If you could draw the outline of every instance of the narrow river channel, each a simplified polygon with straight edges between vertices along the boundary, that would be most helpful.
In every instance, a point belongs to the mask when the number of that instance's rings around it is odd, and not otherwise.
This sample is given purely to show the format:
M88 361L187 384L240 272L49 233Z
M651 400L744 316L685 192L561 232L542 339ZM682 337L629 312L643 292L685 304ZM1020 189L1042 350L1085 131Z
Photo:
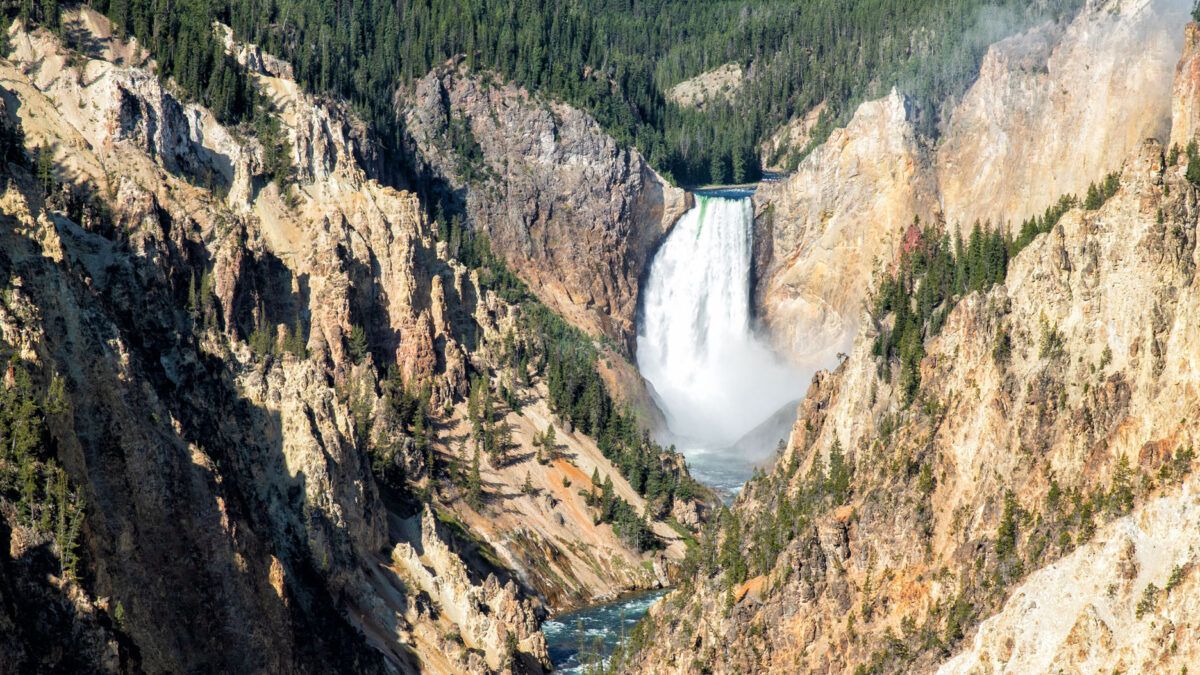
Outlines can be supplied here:
M557 673L582 673L585 668L610 655L654 603L669 591L657 590L628 597L609 603L592 606L556 617L544 623L542 629L546 637L550 657Z

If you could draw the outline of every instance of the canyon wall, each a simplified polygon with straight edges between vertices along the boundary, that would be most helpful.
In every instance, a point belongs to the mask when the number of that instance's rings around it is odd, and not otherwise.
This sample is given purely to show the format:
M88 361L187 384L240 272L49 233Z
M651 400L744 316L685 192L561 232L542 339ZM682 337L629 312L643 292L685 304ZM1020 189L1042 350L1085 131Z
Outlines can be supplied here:
M509 384L521 406L498 405L499 424L511 430L508 460L480 457L481 503L467 499L469 374L497 372L521 334L521 307L504 300L440 241L418 195L378 184L363 169L379 156L369 132L346 107L302 93L285 64L227 35L227 48L248 71L280 125L290 178L281 183L264 174L268 149L171 92L136 45L115 39L106 19L86 8L66 14L67 45L49 32L13 25L1 68L7 137L21 138L6 164L0 207L0 350L30 371L43 390L61 381L67 411L50 418L47 444L82 499L81 572L37 579L36 529L11 527L0 566L21 573L0 587L0 598L44 591L81 639L65 652L0 641L5 660L32 668L77 665L108 670L539 672L550 665L539 623L547 612L621 592L664 585L684 550L680 534L659 520L648 522L665 543L662 551L641 553L593 515L585 489L593 472L612 480L613 490L642 514L651 509L595 444L550 412L543 378ZM653 227L666 227L661 192L634 190L615 206L613 219L653 213ZM637 159L624 154L587 174L597 182L656 180ZM536 436L555 426L559 439L554 462L534 462ZM401 410L409 396L427 406L432 429L413 425ZM0 623L34 624L5 606Z
M733 509L740 525L725 524L720 537L750 565L751 577L730 587L727 564L665 601L630 666L643 672L756 672L932 669L961 647L968 652L945 666L946 672L988 672L1065 667L1178 670L1196 647L1186 628L1197 620L1185 590L1194 582L1193 529L1171 527L1189 514L1197 480L1192 475L1200 393L1194 378L1200 351L1191 331L1200 308L1195 272L1197 261L1197 188L1184 178L1184 165L1164 165L1162 145L1149 140L1124 165L1119 192L1098 210L1072 209L1052 231L1037 238L1013 261L1004 284L962 298L924 349L918 392L909 404L900 393L895 366L874 356L875 330L865 330L840 368L815 379L784 454L766 479L749 484ZM845 497L828 497L835 456L853 466ZM1057 602L1071 578L1088 580L1073 587L1070 601ZM1063 627L1023 641L1040 624ZM970 643L974 623L995 613ZM1164 648L1174 635L1182 646L1177 652ZM1014 584L1043 566L1022 588Z
M1149 136L1167 142L1171 123L1171 90L1190 4L1181 0L1092 0L1065 26L1047 25L991 46L982 63L978 79L951 114L938 150L936 169L945 218L950 225L968 230L976 220L1016 228L1027 218L1038 214L1064 194L1084 195L1089 184L1118 169L1128 154Z
M755 299L761 321L777 349L793 361L811 368L828 366L837 352L847 350L857 330L863 301L880 264L891 260L905 229L918 217L928 221L937 210L935 184L925 169L931 162L913 127L909 102L895 91L887 98L862 104L847 127L834 131L828 140L812 152L787 180L761 185L754 198L757 215L755 233Z

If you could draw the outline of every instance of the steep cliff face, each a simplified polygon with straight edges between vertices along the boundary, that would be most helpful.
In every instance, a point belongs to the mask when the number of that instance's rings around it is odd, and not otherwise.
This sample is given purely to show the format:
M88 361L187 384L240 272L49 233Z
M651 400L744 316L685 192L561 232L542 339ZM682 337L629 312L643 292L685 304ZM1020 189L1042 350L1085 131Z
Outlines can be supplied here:
M862 305L878 263L890 261L906 228L918 217L929 220L936 211L935 185L925 170L930 161L913 128L909 106L903 96L894 93L887 98L862 104L847 127L834 132L828 141L814 151L786 181L762 184L754 199L757 213L755 238L756 302L763 322L777 348L794 361L814 367L828 364L837 352L846 350L855 334Z
M1064 194L1084 194L1089 183L1116 169L1144 138L1153 137L1166 142L1170 127L1172 79L1181 49L1181 30L1191 6L1179 0L1091 0L1067 26L1048 25L993 45L984 59L978 79L952 113L937 155L937 174L946 222L967 229L977 220L1016 227Z
M469 456L462 419L469 373L494 373L507 356L523 310L499 297L436 236L417 195L380 185L363 170L379 157L367 130L344 108L301 93L283 64L249 45L226 44L268 100L284 138L291 178L283 189L264 174L268 150L195 104L180 102L156 77L136 46L113 39L105 19L86 9L66 16L70 48L47 32L13 26L1 68L8 121L25 135L8 164L0 230L0 351L15 355L42 385L62 379L69 413L49 419L48 445L85 504L80 571L37 591L62 595L87 652L78 663L105 669L256 671L415 670L433 672L538 671L549 664L538 623L547 610L626 590L662 585L683 547L673 529L651 522L669 546L659 554L641 554L592 515L579 492L549 500L544 486L565 484L562 474L598 471L642 513L646 504L589 438L571 432L547 409L544 381L505 385L540 417L500 407L515 432L507 461L482 457L482 504L469 506L462 483ZM33 530L15 528L4 569L31 569ZM534 435L558 425L564 453L549 467L534 460ZM9 599L24 591L20 581L0 586L0 623L29 621ZM424 404L428 421L413 423L403 411L409 400ZM538 518L496 517L507 500ZM570 549L540 567L535 552ZM456 528L459 519L493 523L491 527ZM26 658L32 652L15 643L7 654ZM521 492L524 477L539 489Z
M433 175L443 180L473 227L487 234L493 248L546 304L594 335L605 335L616 341L627 355L632 354L640 277L660 239L690 205L690 195L663 182L636 150L620 148L588 114L564 105L539 101L515 86L496 84L490 79L450 64L417 82L412 93L398 98L414 144Z
M1186 27L1183 54L1176 68L1172 99L1172 122L1169 146L1183 148L1197 136L1197 132L1200 128L1200 53L1200 26L1190 22Z

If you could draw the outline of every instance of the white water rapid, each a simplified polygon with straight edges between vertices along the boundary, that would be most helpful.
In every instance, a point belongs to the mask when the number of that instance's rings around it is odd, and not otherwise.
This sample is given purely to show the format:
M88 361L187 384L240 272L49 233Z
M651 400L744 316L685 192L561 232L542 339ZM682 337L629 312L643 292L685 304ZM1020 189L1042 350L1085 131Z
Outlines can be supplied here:
M683 452L693 461L695 455L728 453L736 441L803 393L808 381L784 363L754 333L751 313L750 287L753 213L751 201L746 195L722 196L698 194L696 206L682 217L654 257L644 291L637 346L637 364L651 387ZM768 455L773 446L761 449Z

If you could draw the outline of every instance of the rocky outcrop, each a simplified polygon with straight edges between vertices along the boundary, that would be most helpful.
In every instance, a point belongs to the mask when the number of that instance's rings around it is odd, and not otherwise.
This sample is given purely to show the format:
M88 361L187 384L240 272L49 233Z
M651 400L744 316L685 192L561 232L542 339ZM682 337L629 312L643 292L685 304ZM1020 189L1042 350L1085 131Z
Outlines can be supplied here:
M483 585L474 585L461 559L447 545L438 531L434 515L426 508L420 516L419 535L411 541L399 542L391 552L391 561L397 566L448 615L449 622L457 627L466 647L480 649L487 655L488 667L498 669L504 667L510 643L540 662L548 661L545 638L539 630L540 618L530 600L522 600L512 580L502 587L494 576L489 575Z
M1104 528L1093 541L1061 560L1033 574L1015 590L1000 612L983 622L967 649L941 666L939 673L1063 672L1182 672L1200 660L1200 643L1195 639L1200 610L1195 537L1178 535L1200 530L1200 506L1193 481L1176 494L1155 499L1128 516Z
M1181 0L1091 0L1066 26L1048 25L995 44L984 58L978 79L951 114L937 154L937 175L946 222L967 229L977 220L1018 229L1023 220L1042 211L1064 194L1085 194L1088 184L1119 168L1126 157L1148 136L1166 142L1170 128L1172 79L1181 49L1181 29L1191 6Z
M1172 121L1169 147L1184 148L1200 134L1200 25L1193 22L1186 25L1183 55L1176 67L1172 99Z
M794 118L772 133L760 146L760 160L765 171L789 171L791 166L813 143L813 133L828 110L828 103L822 102L800 116Z
M918 217L929 221L937 209L935 185L926 171L930 161L914 130L909 102L895 91L887 98L862 104L847 127L836 131L785 181L763 184L755 195L755 299L761 319L776 348L794 362L814 368L826 366L837 352L847 350L857 330L860 313L874 274L892 260L902 234Z
M678 83L671 87L667 92L667 98L682 107L689 107L703 110L711 102L728 102L733 100L740 92L747 73L740 63L728 63Z
M640 278L657 243L689 206L690 197L658 176L636 150L620 148L587 113L561 104L540 101L513 85L498 85L457 65L447 65L417 82L412 92L398 97L408 130L427 170L447 183L452 202L458 202L472 228L487 234L492 248L543 302L592 334L612 337L627 355L632 354Z

